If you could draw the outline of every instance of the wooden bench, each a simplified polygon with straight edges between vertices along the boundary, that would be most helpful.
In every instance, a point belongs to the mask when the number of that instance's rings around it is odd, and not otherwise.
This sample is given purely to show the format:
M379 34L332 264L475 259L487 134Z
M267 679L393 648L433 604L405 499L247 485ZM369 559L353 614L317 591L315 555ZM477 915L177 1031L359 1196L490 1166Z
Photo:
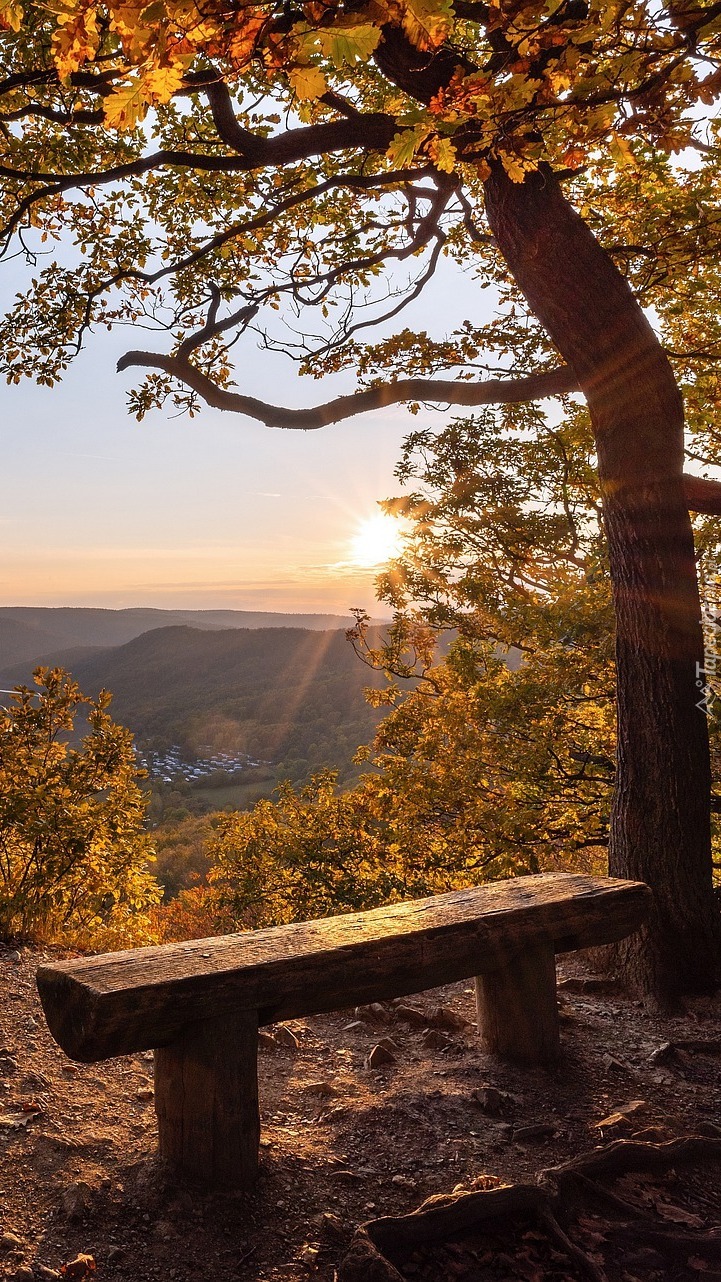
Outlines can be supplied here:
M72 1059L94 1061L149 1049L155 1049L155 1096L161 1155L186 1174L218 1187L248 1186L257 1175L259 1138L257 1071L257 1030L260 1025L415 993L447 983L476 976L479 1027L484 1050L517 1061L548 1065L558 1056L559 1040L554 954L617 941L639 928L647 914L651 893L643 883L565 874L518 878L365 912L222 937L96 956L40 967L36 980L52 1036Z

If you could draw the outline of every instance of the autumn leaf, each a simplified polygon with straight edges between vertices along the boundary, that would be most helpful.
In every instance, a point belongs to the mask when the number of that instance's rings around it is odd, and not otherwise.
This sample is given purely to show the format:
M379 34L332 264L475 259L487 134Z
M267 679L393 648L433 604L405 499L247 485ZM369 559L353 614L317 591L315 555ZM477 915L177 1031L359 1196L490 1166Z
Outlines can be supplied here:
M96 11L89 5L84 5L78 9L64 8L57 16L58 25L53 35L51 48L56 70L61 81L65 81L86 63L93 60L99 47L100 37Z
M702 1218L686 1209L671 1203L660 1201L655 1202L655 1208L658 1214L664 1219L671 1222L683 1225L690 1228L703 1228L704 1222Z
M0 29L7 30L11 30L17 33L20 31L24 12L22 6L13 0L8 0L8 2L0 5Z
M403 130L395 134L388 148L386 155L395 168L404 168L411 164L419 146L429 131L429 126L416 126L415 128Z
M257 45L258 37L266 21L266 16L261 10L245 10L243 17L243 21L238 25L231 38L229 46L229 55L235 67L239 69L245 66L254 53Z
M288 77L292 88L297 98L301 101L319 99L327 90L327 83L323 74L319 68L310 66L291 68Z
M627 140L621 135L615 131L610 134L609 145L610 153L617 162L622 165L631 165L635 163L635 156Z
M345 65L352 67L359 62L366 62L375 50L381 38L380 28L370 24L361 24L343 28L336 28L320 33L321 46L334 65L339 69Z
M407 0L402 19L402 27L412 44L421 49L432 49L440 47L449 34L453 24L453 15L450 0Z
M147 101L160 102L167 102L182 85L185 72L185 59L182 62L148 71L142 76L142 92Z
M106 98L104 106L105 122L111 128L121 130L133 128L144 119L148 108L148 103L143 91L143 86L139 79L134 79L129 83L117 89Z
M437 136L430 141L428 148L428 155L437 169L442 172L450 173L454 171L457 159L457 154L454 146L449 138Z
M500 159L504 169L511 181L515 183L522 183L525 177L526 169L518 157L509 154L505 152L500 152Z

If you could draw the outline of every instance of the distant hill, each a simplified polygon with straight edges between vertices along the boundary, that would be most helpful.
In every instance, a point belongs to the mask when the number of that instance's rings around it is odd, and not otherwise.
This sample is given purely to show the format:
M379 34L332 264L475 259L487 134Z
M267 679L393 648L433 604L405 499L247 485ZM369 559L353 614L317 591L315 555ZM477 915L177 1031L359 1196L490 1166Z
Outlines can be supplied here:
M150 630L174 626L188 626L202 630L288 627L319 631L349 628L352 617L327 614L289 614L232 610L166 610L141 607L121 610L74 607L0 607L0 669L24 662L45 662L52 652L78 647L118 647Z
M363 689L382 680L357 658L343 631L318 631L286 627L210 630L179 626L152 629L118 647L62 650L48 656L51 663L69 668L85 693L96 694L103 686L114 693L112 712L116 720L129 727L140 742L161 748L176 742L192 755L203 756L209 746L214 751L241 751L283 767L281 771L296 779L323 765L335 765L347 777L356 748L371 737L380 715L364 701ZM11 665L0 671L0 685L5 687L30 680L28 663Z

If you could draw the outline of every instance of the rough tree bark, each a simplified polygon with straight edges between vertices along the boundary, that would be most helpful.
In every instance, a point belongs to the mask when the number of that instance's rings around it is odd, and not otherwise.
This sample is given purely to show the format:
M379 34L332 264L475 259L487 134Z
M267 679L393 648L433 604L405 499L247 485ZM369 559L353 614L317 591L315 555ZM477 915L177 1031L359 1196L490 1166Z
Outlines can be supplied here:
M619 958L628 982L647 998L665 1005L682 993L710 987L721 980L721 921L713 897L710 840L710 768L706 716L698 706L697 664L703 664L703 643L692 529L683 484L683 404L669 361L624 278L564 195L548 167L514 184L497 162L486 184L486 209L495 240L525 298L578 380L588 404L595 434L616 617L618 751L610 846L610 873L648 882L656 899L648 927L622 946ZM448 49L424 60L396 31L388 30L375 56L383 72L426 104L451 75L458 61Z

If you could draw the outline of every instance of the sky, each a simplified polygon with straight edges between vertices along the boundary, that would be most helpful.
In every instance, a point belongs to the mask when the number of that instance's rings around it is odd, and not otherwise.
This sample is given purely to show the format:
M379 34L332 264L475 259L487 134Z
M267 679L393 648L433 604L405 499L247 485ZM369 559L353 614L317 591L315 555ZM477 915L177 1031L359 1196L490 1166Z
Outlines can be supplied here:
M285 432L205 407L193 420L158 411L138 425L125 406L134 371L118 376L115 361L137 338L127 329L92 337L61 385L46 390L29 381L0 389L4 486L0 511L0 605L142 606L346 613L356 605L379 614L372 587L376 570L356 563L371 558L367 539L358 536L378 511L376 501L400 492L392 473L405 435L427 421L440 429L449 411L412 416L400 406L313 432ZM290 361L250 345L240 357L236 378L239 389L283 405L313 404L354 388L348 374L322 380L298 379ZM484 307L480 285L468 275L445 273L431 283L423 299L398 320L440 335L469 317L477 322Z

